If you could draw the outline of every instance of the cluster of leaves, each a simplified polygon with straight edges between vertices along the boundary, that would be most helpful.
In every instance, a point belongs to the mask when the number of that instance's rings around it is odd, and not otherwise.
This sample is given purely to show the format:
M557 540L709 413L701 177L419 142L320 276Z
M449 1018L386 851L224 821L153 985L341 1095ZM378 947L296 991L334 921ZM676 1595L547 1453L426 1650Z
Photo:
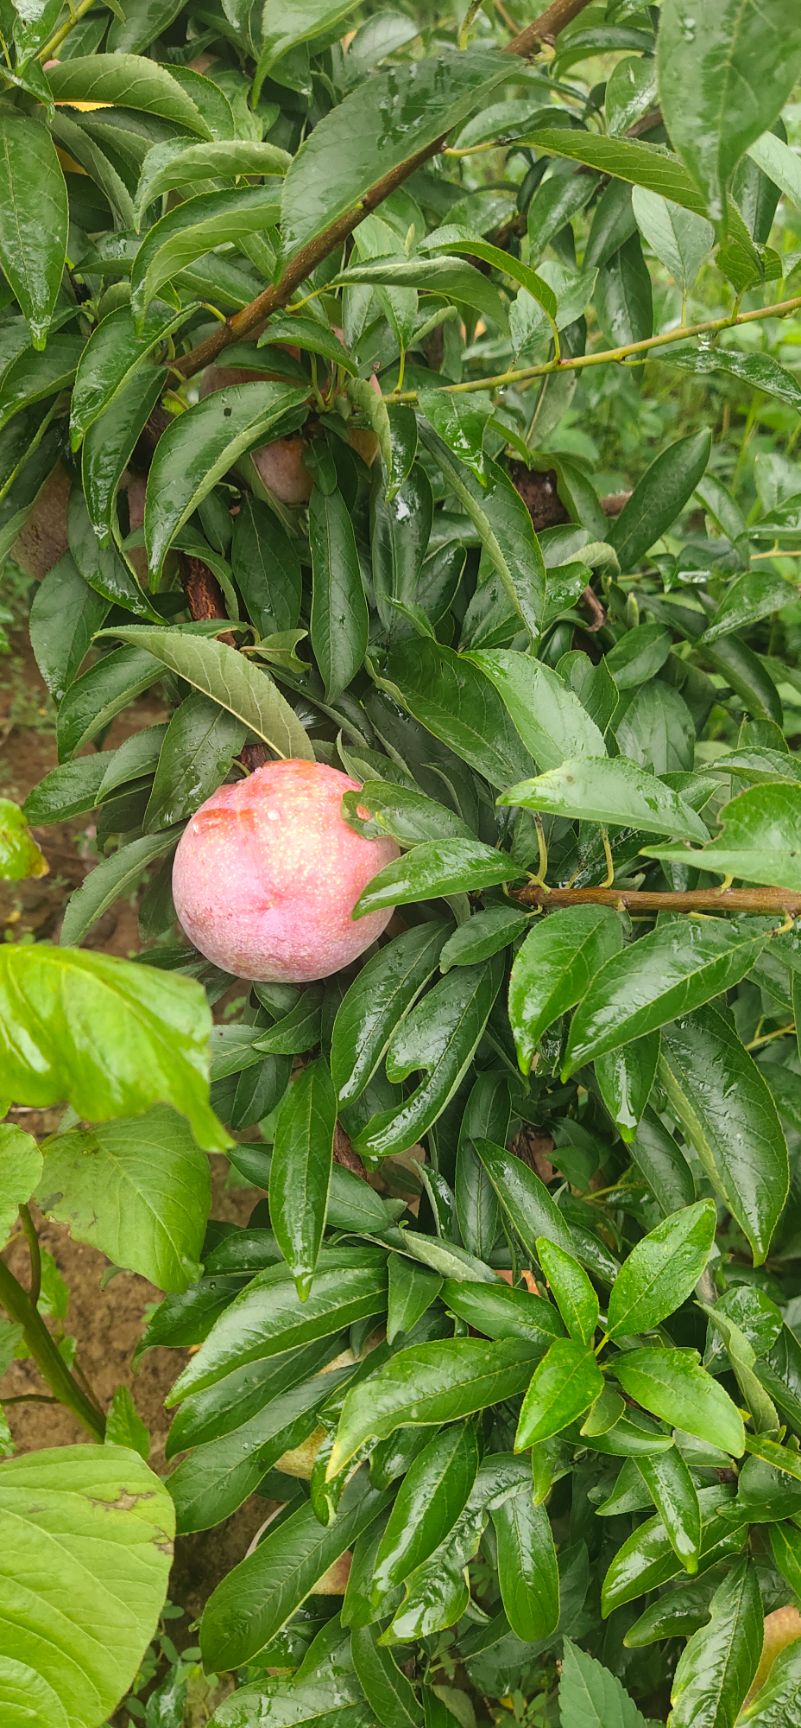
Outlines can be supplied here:
M801 1597L801 1366L797 1230L801 968L801 777L791 747L799 728L797 548L801 493L788 458L765 459L755 488L724 436L667 425L679 399L727 422L749 401L747 433L795 434L801 391L772 314L792 310L801 171L780 116L801 65L801 24L791 0L559 4L547 15L557 48L531 62L510 47L506 7L451 19L331 0L116 5L0 2L5 61L0 70L0 553L9 554L61 485L64 551L34 592L30 641L55 709L59 763L26 800L46 858L46 825L93 813L99 861L66 906L62 945L0 949L0 1087L6 1102L75 1112L42 1147L15 1125L1 1128L0 1209L6 1234L28 1200L167 1292L143 1343L194 1348L174 1391L168 1494L143 1461L141 1428L123 1399L99 1445L9 1462L0 1476L1 1586L30 1605L0 1628L0 1697L10 1720L97 1728L130 1683L164 1598L173 1508L180 1533L214 1528L256 1493L272 1503L261 1540L210 1596L199 1629L205 1667L242 1681L213 1717L215 1728L308 1723L308 1728L468 1728L535 1694L562 1728L637 1728L670 1709L671 1728L779 1728L801 1709L801 1645L791 1646L750 1703L766 1610ZM255 749L339 765L363 784L342 811L359 833L394 837L402 855L370 883L355 912L399 907L392 930L358 971L306 988L259 983L211 1026L230 981L177 941L169 875L182 824L222 779L245 771ZM263 1194L246 1229L211 1223L206 1151L220 1151ZM144 965L80 948L107 908L139 887ZM655 436L649 465L633 450L624 508L604 507L602 422L611 440ZM12 878L42 869L42 855L16 810L2 809L1 858ZM157 683L170 717L104 749L108 725ZM45 1373L53 1360L0 1261L0 1296ZM703 897L723 877L754 888L737 915ZM234 381L197 372L222 349ZM55 1527L65 1556L55 1574L45 1541ZM646 374L611 363L654 351ZM636 895L686 894L689 910Z

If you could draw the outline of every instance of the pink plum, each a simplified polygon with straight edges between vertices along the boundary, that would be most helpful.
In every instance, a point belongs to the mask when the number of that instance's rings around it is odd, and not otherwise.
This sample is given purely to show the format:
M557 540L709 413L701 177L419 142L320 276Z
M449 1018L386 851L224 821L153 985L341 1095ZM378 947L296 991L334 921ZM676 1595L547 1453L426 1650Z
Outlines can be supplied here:
M368 840L351 830L339 810L343 794L360 784L336 768L303 760L284 760L261 767L245 780L220 787L192 816L178 845L173 872L173 891L177 915L187 936L206 958L227 972L256 981L304 982L324 978L348 965L376 940L392 916L389 908L354 921L350 914L362 890L377 872L399 855L391 839Z

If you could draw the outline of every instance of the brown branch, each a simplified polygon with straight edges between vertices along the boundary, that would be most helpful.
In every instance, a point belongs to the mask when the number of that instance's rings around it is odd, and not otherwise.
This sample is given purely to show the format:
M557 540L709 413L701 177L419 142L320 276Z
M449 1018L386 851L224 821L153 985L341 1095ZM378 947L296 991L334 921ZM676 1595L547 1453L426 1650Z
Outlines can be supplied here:
M550 910L571 906L592 904L635 913L656 914L663 911L768 915L774 914L801 915L801 893L779 888L759 887L748 889L712 889L685 891L624 890L615 888L545 888L533 884L524 888L510 891L510 896L520 904Z
M218 325L204 341L175 361L174 365L184 378L189 378L207 366L230 344L248 336L270 316L287 305L296 290L327 256L344 242L364 218L373 211L421 166L442 150L448 133L443 134L394 168L365 193L357 205L344 213L298 252L277 282L267 287L253 301ZM543 42L550 42L588 4L590 0L554 0L549 7L506 47L506 51L525 58L536 52Z

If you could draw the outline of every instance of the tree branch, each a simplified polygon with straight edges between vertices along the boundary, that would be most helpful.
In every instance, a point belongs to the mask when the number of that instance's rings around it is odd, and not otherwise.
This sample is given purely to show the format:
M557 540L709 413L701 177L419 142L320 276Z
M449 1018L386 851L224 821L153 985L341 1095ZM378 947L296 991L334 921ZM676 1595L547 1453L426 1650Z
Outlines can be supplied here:
M189 378L210 364L230 344L250 335L270 316L287 305L295 291L328 255L343 243L365 217L373 211L421 166L441 151L447 136L445 132L440 137L394 168L367 191L357 205L339 217L296 254L277 282L267 287L249 304L217 326L205 340L173 363L184 378ZM543 42L549 42L588 4L590 0L553 0L553 4L506 47L505 51L525 58L538 51Z
M801 893L780 888L758 887L747 889L712 889L685 891L624 890L615 888L548 888L533 884L510 892L510 898L522 905L536 907L546 911L571 906L591 904L651 915L664 911L769 915L776 913L801 917Z

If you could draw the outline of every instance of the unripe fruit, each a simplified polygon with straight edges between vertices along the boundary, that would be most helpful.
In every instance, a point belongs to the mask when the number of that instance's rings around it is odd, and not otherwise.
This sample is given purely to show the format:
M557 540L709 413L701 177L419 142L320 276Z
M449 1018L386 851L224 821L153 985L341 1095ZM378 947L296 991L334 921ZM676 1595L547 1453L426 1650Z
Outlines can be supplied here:
M382 933L392 913L388 908L354 921L350 914L362 890L377 872L399 855L392 839L368 840L350 829L340 813L342 795L359 784L337 769L300 759L270 763L239 783L221 786L191 818L178 845L173 872L173 891L177 915L187 936L206 958L227 972L256 981L306 982L329 976L354 960Z

